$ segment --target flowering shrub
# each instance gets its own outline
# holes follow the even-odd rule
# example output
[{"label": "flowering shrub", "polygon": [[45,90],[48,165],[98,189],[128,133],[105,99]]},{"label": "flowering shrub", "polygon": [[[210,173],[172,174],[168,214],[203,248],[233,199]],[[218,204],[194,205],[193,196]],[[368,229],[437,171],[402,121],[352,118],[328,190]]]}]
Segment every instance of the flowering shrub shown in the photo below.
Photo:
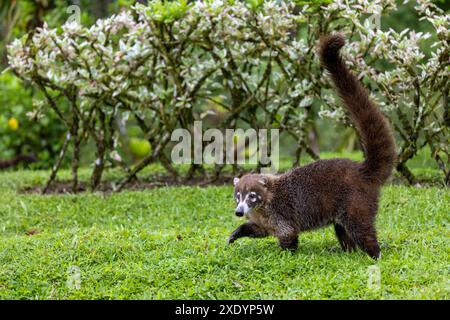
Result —
[{"label": "flowering shrub", "polygon": [[[67,127],[66,139],[49,181],[53,180],[61,162],[71,144],[73,185],[76,190],[80,147],[90,141],[95,141],[96,155],[91,183],[93,190],[99,185],[106,162],[119,163],[127,170],[127,177],[119,184],[119,189],[151,161],[160,160],[172,173],[177,174],[165,155],[172,131],[179,127],[191,130],[194,121],[209,115],[211,104],[222,111],[221,128],[235,128],[239,123],[254,128],[278,128],[298,141],[299,149],[316,157],[307,140],[308,124],[314,122],[318,108],[320,116],[340,121],[346,121],[326,78],[319,65],[315,49],[319,35],[337,31],[346,33],[352,44],[346,47],[350,66],[356,70],[371,89],[374,98],[391,119],[399,139],[399,170],[412,182],[414,178],[405,163],[427,144],[440,167],[449,179],[448,120],[449,18],[428,0],[417,1],[416,11],[434,27],[433,34],[421,34],[408,29],[398,33],[393,30],[383,31],[363,18],[369,15],[386,15],[396,10],[396,0],[362,1],[341,1],[312,5],[297,5],[282,1],[250,1],[244,2],[216,0],[164,2],[153,0],[146,6],[137,4],[131,9],[87,27],[74,23],[68,23],[57,29],[41,28],[27,37],[15,40],[8,48],[9,65],[19,77],[34,84],[46,98],[38,107],[53,110]],[[136,122],[149,141],[152,152],[130,170],[120,155],[119,131],[131,121]],[[429,38],[433,40],[430,55],[424,52],[420,44]],[[198,167],[192,165],[189,175]]]}]

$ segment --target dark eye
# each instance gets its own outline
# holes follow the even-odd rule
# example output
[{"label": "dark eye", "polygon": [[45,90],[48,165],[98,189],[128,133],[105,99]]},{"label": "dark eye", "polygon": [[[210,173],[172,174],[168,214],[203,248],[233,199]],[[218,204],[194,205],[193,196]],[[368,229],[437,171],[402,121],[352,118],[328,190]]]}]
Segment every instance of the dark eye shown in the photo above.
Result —
[{"label": "dark eye", "polygon": [[256,198],[256,194],[252,193],[249,195],[250,200],[251,199],[255,199]]}]

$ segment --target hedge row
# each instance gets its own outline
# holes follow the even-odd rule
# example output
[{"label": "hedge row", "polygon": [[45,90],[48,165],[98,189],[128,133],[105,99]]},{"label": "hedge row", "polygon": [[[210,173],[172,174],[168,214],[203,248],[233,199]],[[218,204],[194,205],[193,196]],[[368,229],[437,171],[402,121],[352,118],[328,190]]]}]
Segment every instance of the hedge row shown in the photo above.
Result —
[{"label": "hedge row", "polygon": [[[66,139],[47,185],[54,180],[62,159],[71,151],[73,189],[77,189],[80,152],[85,144],[95,142],[96,156],[91,181],[92,189],[98,188],[107,164],[121,165],[126,172],[119,189],[136,176],[139,171],[153,161],[161,161],[171,174],[178,174],[167,155],[173,129],[182,128],[192,131],[194,122],[214,114],[216,126],[223,128],[250,127],[256,129],[278,128],[283,134],[293,136],[298,143],[297,160],[303,152],[318,157],[308,138],[308,132],[319,116],[346,123],[346,118],[319,64],[316,54],[316,43],[320,35],[332,32],[344,32],[350,42],[346,49],[349,66],[359,73],[393,124],[398,140],[399,163],[397,169],[412,183],[415,179],[406,164],[421,148],[427,146],[449,183],[449,112],[448,108],[449,74],[449,16],[429,1],[417,1],[416,12],[432,26],[432,32],[424,34],[407,29],[399,33],[391,29],[384,32],[376,20],[398,10],[396,1],[341,1],[312,5],[297,5],[283,1],[228,1],[214,0],[165,2],[153,0],[147,5],[137,4],[131,9],[87,27],[74,22],[68,23],[57,29],[41,28],[21,39],[15,40],[8,48],[10,66],[19,77],[40,89],[47,99],[37,105],[36,113],[55,112],[67,129]],[[151,145],[152,152],[134,166],[126,162],[120,154],[124,144],[119,137],[130,123],[136,123]],[[202,169],[200,165],[192,164],[187,177]],[[216,165],[215,176],[220,176],[223,166]]]}]

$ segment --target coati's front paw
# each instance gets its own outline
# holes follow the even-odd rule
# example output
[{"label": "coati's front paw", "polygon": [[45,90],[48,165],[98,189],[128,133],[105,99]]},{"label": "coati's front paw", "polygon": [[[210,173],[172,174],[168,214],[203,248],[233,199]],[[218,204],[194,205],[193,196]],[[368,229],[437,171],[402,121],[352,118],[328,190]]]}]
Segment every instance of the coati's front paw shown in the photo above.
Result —
[{"label": "coati's front paw", "polygon": [[298,246],[296,245],[280,245],[281,249],[291,252],[295,252],[298,248]]},{"label": "coati's front paw", "polygon": [[242,231],[243,227],[241,226],[232,232],[227,241],[227,245],[229,245],[236,241],[238,238],[242,237]]},{"label": "coati's front paw", "polygon": [[279,239],[279,245],[282,249],[291,251],[293,252],[297,250],[298,246],[298,238],[296,237],[288,237],[284,238],[284,237]]},{"label": "coati's front paw", "polygon": [[227,243],[227,245],[229,245],[236,241],[238,239],[232,235],[228,238]]}]

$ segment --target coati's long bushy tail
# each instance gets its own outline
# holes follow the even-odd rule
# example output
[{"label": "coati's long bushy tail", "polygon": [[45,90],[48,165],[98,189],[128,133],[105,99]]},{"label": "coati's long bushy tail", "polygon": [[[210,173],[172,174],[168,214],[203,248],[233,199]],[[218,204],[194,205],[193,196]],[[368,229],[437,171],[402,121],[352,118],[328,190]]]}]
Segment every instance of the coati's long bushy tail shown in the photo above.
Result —
[{"label": "coati's long bushy tail", "polygon": [[363,176],[373,183],[382,184],[388,179],[395,165],[396,159],[396,149],[394,139],[388,121],[377,106],[369,98],[367,90],[361,85],[356,76],[349,71],[341,57],[339,51],[345,44],[344,37],[338,34],[323,36],[320,40],[320,56],[323,67],[330,73],[338,94],[343,101],[360,135],[365,153],[365,159],[362,165]]}]

